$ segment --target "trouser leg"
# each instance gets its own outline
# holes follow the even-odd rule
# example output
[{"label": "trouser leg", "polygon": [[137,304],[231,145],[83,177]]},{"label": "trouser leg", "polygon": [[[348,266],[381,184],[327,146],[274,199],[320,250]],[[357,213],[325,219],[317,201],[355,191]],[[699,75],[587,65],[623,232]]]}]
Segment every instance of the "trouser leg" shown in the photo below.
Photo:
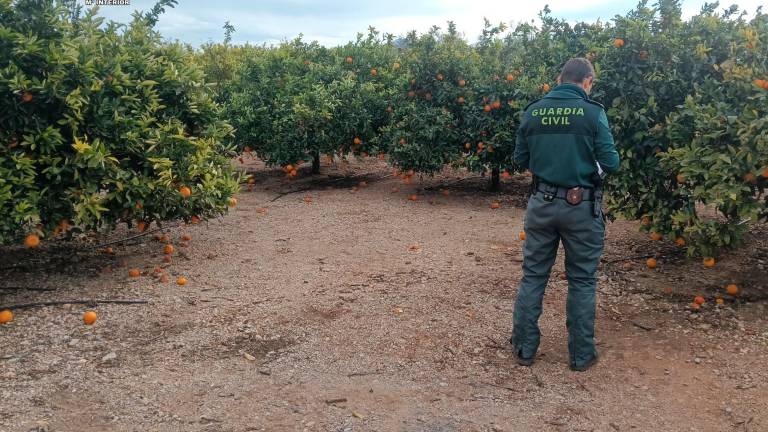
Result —
[{"label": "trouser leg", "polygon": [[513,327],[511,342],[518,356],[525,358],[534,358],[540,342],[540,332],[538,321],[542,311],[542,303],[545,290],[550,274],[551,268],[555,260],[560,236],[550,222],[553,215],[553,203],[546,202],[534,195],[529,202],[525,223],[526,240],[524,246],[523,269],[523,277],[520,283],[514,308]]},{"label": "trouser leg", "polygon": [[568,220],[564,220],[560,230],[565,252],[565,264],[568,281],[567,311],[568,344],[571,367],[580,367],[591,361],[596,355],[594,336],[596,297],[596,273],[604,243],[604,223],[602,218],[594,218],[591,214],[591,203],[584,203],[565,212]]}]

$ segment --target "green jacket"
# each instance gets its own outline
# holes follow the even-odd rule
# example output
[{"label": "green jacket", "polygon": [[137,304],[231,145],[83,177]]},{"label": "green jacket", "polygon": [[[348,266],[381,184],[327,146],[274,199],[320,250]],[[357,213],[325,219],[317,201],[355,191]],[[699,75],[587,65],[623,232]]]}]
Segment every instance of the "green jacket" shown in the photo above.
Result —
[{"label": "green jacket", "polygon": [[518,132],[514,159],[517,164],[528,169],[536,176],[545,182],[568,188],[578,186],[593,187],[593,176],[597,171],[596,160],[606,173],[614,173],[619,167],[619,157],[608,124],[607,116],[602,105],[589,99],[586,92],[580,87],[574,84],[563,84],[556,87],[543,98],[532,103],[525,109]]}]

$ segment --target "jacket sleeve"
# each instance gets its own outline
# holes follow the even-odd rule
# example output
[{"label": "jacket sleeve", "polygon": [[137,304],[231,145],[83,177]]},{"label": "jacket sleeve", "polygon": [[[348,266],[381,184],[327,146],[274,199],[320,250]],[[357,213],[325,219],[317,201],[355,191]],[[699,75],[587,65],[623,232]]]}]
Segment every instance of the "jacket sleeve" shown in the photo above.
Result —
[{"label": "jacket sleeve", "polygon": [[525,169],[529,169],[529,164],[530,154],[528,144],[523,131],[524,117],[517,131],[516,144],[514,154],[514,162],[519,166]]},{"label": "jacket sleeve", "polygon": [[599,117],[597,134],[595,140],[594,151],[596,159],[606,173],[613,173],[617,171],[619,167],[619,156],[616,150],[614,140],[610,130],[606,113],[601,110]]}]

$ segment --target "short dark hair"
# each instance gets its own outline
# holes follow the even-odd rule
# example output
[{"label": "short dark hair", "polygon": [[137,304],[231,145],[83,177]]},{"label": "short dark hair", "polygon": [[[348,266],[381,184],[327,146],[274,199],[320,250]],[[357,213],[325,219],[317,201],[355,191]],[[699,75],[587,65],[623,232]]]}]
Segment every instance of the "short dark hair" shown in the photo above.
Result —
[{"label": "short dark hair", "polygon": [[567,62],[563,67],[560,74],[561,82],[568,83],[582,83],[585,79],[595,76],[595,71],[591,62],[585,58],[573,58]]}]

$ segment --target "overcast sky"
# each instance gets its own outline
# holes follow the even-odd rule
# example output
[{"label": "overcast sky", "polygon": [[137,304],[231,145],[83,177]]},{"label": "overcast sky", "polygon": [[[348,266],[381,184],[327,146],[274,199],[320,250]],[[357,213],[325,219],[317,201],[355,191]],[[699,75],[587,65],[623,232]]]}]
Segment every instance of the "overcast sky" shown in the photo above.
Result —
[{"label": "overcast sky", "polygon": [[[232,41],[236,43],[275,43],[304,34],[306,40],[315,40],[329,46],[342,44],[354,39],[358,32],[366,32],[369,24],[381,31],[401,35],[411,30],[425,31],[434,24],[443,27],[448,20],[456,22],[460,31],[473,42],[481,31],[484,16],[494,22],[515,23],[532,20],[545,5],[549,4],[554,16],[574,21],[609,20],[617,14],[624,14],[637,4],[637,0],[551,0],[543,2],[532,1],[466,0],[329,0],[321,1],[299,0],[263,0],[247,1],[225,0],[180,0],[174,9],[167,10],[158,23],[158,28],[165,38],[176,39],[196,45],[209,41],[221,41],[223,37],[222,25],[228,20],[237,29]],[[100,15],[121,22],[127,22],[133,10],[149,10],[154,4],[155,0],[130,0],[131,6],[100,6]],[[684,12],[687,16],[695,14],[705,2],[704,0],[683,0]],[[752,13],[766,0],[738,0],[736,4]],[[722,5],[733,3],[725,0]]]}]

